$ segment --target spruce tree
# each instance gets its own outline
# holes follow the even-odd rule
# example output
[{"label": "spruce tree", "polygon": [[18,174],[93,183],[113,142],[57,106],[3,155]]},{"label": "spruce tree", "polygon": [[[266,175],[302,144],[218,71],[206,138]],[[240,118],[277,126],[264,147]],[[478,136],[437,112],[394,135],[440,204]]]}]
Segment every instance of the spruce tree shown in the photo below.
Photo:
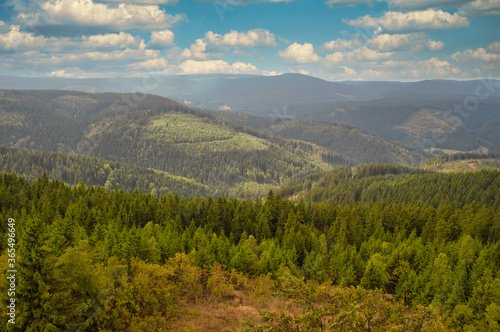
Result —
[{"label": "spruce tree", "polygon": [[44,234],[45,226],[39,218],[35,217],[33,218],[28,218],[24,226],[20,231],[18,272],[19,278],[18,290],[20,306],[19,311],[18,327],[23,331],[57,331],[58,329],[55,325],[61,324],[60,320],[57,316],[57,308],[54,308],[51,300],[56,293],[56,282],[53,276],[53,265],[50,259],[50,252],[48,248],[45,244]]}]

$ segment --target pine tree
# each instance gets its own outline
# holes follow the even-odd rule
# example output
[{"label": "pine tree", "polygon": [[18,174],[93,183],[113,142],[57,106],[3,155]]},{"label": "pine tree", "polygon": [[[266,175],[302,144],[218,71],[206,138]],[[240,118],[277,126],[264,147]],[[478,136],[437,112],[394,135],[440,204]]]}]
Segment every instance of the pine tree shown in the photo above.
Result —
[{"label": "pine tree", "polygon": [[18,265],[19,285],[18,285],[20,308],[19,321],[19,327],[24,331],[57,331],[56,325],[61,324],[61,321],[57,314],[56,308],[54,308],[52,299],[56,293],[56,283],[53,273],[53,264],[50,259],[50,252],[48,248],[45,244],[44,232],[45,226],[40,219],[36,218],[28,218],[25,225],[21,230],[21,235],[19,243],[19,260]]}]

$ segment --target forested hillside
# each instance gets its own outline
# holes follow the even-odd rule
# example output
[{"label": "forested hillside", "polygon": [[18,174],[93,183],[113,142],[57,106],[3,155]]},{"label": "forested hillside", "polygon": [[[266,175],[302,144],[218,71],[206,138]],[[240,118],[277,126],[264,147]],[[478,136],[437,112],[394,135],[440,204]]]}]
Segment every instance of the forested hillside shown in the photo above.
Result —
[{"label": "forested hillside", "polygon": [[[414,197],[410,203],[396,202],[308,203],[294,203],[270,192],[265,199],[245,200],[206,197],[189,199],[171,195],[158,198],[138,192],[106,191],[103,187],[67,186],[44,176],[31,185],[16,175],[3,174],[0,179],[1,251],[2,274],[6,269],[7,248],[15,247],[17,272],[16,305],[19,310],[14,329],[19,331],[34,330],[56,331],[63,330],[141,331],[146,330],[236,330],[242,328],[248,331],[365,331],[368,325],[372,330],[477,330],[494,331],[500,327],[500,215],[498,211],[498,172],[482,172],[442,178],[448,174],[404,174],[415,170],[372,166],[358,174],[360,180],[388,176],[408,176],[408,180],[435,176],[423,186],[430,192],[439,192],[445,183],[452,189],[438,200],[421,201]],[[1,319],[7,320],[7,281],[3,274]],[[8,247],[7,234],[15,226],[16,244]],[[399,195],[410,196],[413,189],[400,187]],[[345,181],[353,177],[344,169]],[[331,187],[343,186],[340,180]],[[368,195],[362,188],[360,197]]]},{"label": "forested hillside", "polygon": [[259,117],[241,113],[221,111],[216,112],[210,112],[217,118],[272,133],[276,135],[288,138],[301,140],[316,144],[320,146],[328,148],[340,154],[348,157],[360,163],[379,163],[409,165],[417,165],[428,155],[420,151],[401,146],[396,145],[375,136],[369,135],[352,126],[338,123],[303,120],[298,120],[286,118],[286,114],[281,114],[277,111],[274,118],[269,118]]},{"label": "forested hillside", "polygon": [[500,153],[474,153],[471,152],[467,153],[461,153],[439,156],[424,161],[420,166],[421,169],[439,172],[475,172],[483,170],[500,170]]},{"label": "forested hillside", "polygon": [[106,190],[143,191],[157,197],[171,193],[176,193],[184,197],[205,196],[212,193],[208,187],[189,179],[171,175],[165,172],[140,167],[132,165],[108,161],[95,157],[57,152],[33,151],[25,149],[0,146],[0,172],[20,174],[29,180],[34,180],[46,173],[50,179],[57,179],[71,185],[77,185],[83,181],[86,185],[103,186]]},{"label": "forested hillside", "polygon": [[345,204],[357,202],[400,203],[437,207],[450,204],[460,209],[468,204],[474,204],[478,206],[486,206],[498,210],[500,203],[500,170],[483,171],[472,173],[435,173],[421,169],[390,165],[376,164],[360,165],[354,172],[351,167],[341,167],[330,171],[313,174],[307,177],[294,180],[280,187],[279,193],[284,197],[289,197],[297,200],[299,198],[313,202],[327,202]]},{"label": "forested hillside", "polygon": [[217,120],[210,115],[165,98],[138,94],[91,94],[62,91],[1,91],[0,96],[0,144],[46,151],[61,151],[94,156],[104,159],[153,169],[188,178],[210,187],[219,193],[241,196],[259,196],[293,176],[307,174],[338,165],[350,165],[358,162],[329,149],[302,141],[285,139],[262,133],[252,129]]}]

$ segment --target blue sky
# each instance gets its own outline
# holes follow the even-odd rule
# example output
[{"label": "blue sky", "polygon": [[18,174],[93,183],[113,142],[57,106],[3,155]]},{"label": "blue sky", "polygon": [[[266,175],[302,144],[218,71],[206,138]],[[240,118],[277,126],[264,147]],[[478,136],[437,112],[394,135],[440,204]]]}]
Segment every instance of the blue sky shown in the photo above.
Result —
[{"label": "blue sky", "polygon": [[258,0],[11,0],[7,0],[0,8],[0,69],[2,75],[74,77],[126,77],[156,74],[174,75],[227,73],[240,74],[274,75],[291,72],[303,73],[333,81],[352,80],[397,80],[412,81],[436,78],[465,80],[500,76],[500,0]]}]

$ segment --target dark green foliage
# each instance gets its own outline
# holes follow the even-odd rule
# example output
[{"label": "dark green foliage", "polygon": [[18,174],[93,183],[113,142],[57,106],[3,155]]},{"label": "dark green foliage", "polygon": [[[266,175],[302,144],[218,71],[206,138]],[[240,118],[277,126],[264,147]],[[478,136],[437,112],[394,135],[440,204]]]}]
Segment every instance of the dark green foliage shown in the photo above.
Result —
[{"label": "dark green foliage", "polygon": [[177,192],[179,195],[187,197],[196,195],[205,196],[210,193],[208,187],[191,180],[166,173],[123,163],[107,161],[94,157],[63,153],[35,151],[23,149],[0,146],[0,172],[14,172],[21,174],[30,179],[37,178],[46,173],[50,179],[57,179],[69,184],[76,185],[82,181],[89,185],[103,186],[108,189],[131,191],[137,190],[149,193],[157,197]]},{"label": "dark green foliage", "polygon": [[[406,203],[438,208],[450,205],[460,208],[473,203],[477,206],[485,206],[497,212],[500,207],[500,171],[482,171],[474,173],[436,173],[400,166],[376,164],[359,166],[353,173],[350,167],[343,167],[294,180],[282,186],[279,191],[282,196],[287,197],[295,196],[316,202],[330,202],[340,204],[347,204],[351,202]],[[489,228],[493,226],[491,216],[479,219],[485,224],[473,226],[473,219],[470,225],[477,232],[483,232],[483,237],[489,237]],[[453,229],[442,230],[453,233]],[[452,223],[446,227],[454,227]]]},{"label": "dark green foliage", "polygon": [[[18,218],[20,237],[20,306],[24,312],[18,317],[23,328],[37,330],[42,328],[127,330],[139,316],[166,325],[178,297],[194,302],[202,295],[207,277],[194,267],[221,265],[253,277],[269,274],[274,280],[291,275],[314,282],[375,290],[373,300],[383,306],[378,294],[386,293],[419,311],[418,306],[442,308],[449,316],[448,323],[454,327],[481,326],[494,328],[500,305],[500,243],[492,231],[498,226],[499,215],[491,201],[481,199],[482,192],[474,183],[488,189],[489,183],[495,183],[497,175],[485,172],[474,176],[464,174],[445,179],[456,195],[465,183],[470,186],[463,204],[448,204],[435,207],[433,202],[395,203],[352,202],[344,205],[332,203],[293,203],[272,192],[265,199],[245,200],[206,197],[184,198],[172,194],[158,198],[139,192],[107,191],[101,187],[88,187],[83,184],[69,187],[44,175],[32,184],[14,175],[5,174],[0,177],[0,216]],[[353,181],[348,168],[340,168],[330,180],[340,185]],[[361,297],[364,291],[346,290],[346,299]],[[443,182],[428,180],[426,190],[436,190]],[[407,175],[407,183],[415,177],[420,181],[435,174]],[[403,318],[380,307],[387,320]],[[210,282],[210,290],[220,295],[225,293]],[[317,324],[310,320],[306,313],[303,324]],[[268,316],[273,319],[289,319],[284,316]],[[150,284],[154,284],[156,290],[148,291]],[[379,175],[360,179],[384,178]],[[371,316],[377,313],[366,307]],[[311,314],[318,313],[312,305]]]},{"label": "dark green foliage", "polygon": [[[68,161],[62,161],[66,156],[42,155],[30,156],[25,152],[17,152],[13,161],[12,156],[2,162],[7,163],[4,169],[35,177],[44,169],[48,174],[54,169],[58,178],[69,183],[78,182],[85,177],[86,183],[139,189],[159,195],[174,190],[185,193],[212,193],[242,197],[264,196],[268,190],[295,176],[303,176],[324,169],[329,169],[335,164],[347,165],[353,163],[347,157],[330,149],[302,141],[283,138],[218,120],[206,113],[162,97],[138,94],[90,94],[66,91],[4,91],[0,101],[0,144],[33,150],[72,152]],[[95,160],[73,156],[73,154],[92,156],[112,161],[115,167],[80,167],[76,165],[80,161],[89,164]],[[185,189],[180,183],[160,172],[165,172],[193,180],[211,188],[206,190],[187,184]],[[140,170],[130,165],[148,168]],[[113,169],[116,174],[110,174]]]},{"label": "dark green foliage", "polygon": [[[327,122],[300,120],[284,118],[264,118],[240,113],[220,111],[211,113],[217,118],[265,131],[287,138],[301,140],[316,144],[330,149],[341,155],[348,157],[347,161],[351,165],[355,165],[361,163],[370,163],[375,162],[393,164],[398,164],[403,163],[408,164],[417,163],[422,157],[416,153],[405,148],[383,140],[383,139],[369,135],[352,126],[334,122]],[[401,158],[405,155],[405,159]]]}]

